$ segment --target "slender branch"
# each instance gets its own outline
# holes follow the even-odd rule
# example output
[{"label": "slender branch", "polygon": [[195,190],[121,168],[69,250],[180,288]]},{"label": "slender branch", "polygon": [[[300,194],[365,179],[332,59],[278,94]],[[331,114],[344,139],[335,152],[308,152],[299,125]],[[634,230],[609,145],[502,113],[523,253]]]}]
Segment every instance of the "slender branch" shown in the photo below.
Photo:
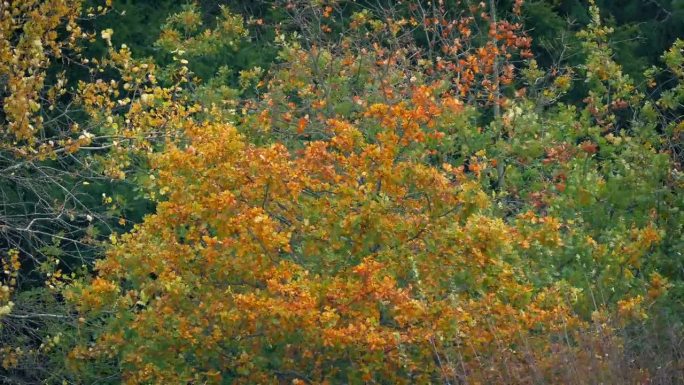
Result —
[{"label": "slender branch", "polygon": [[4,316],[6,317],[18,319],[44,318],[54,318],[65,319],[70,318],[69,316],[57,314],[41,313],[39,313],[14,314],[11,313]]}]

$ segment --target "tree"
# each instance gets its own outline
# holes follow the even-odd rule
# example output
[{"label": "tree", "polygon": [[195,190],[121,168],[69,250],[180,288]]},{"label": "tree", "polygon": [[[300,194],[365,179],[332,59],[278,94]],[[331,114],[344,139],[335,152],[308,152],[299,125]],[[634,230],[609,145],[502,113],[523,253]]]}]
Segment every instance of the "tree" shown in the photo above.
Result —
[{"label": "tree", "polygon": [[[605,3],[603,19],[594,1],[586,8],[576,1],[396,2],[281,0],[274,2],[202,2],[184,5],[162,1],[146,16],[150,1],[94,3],[69,0],[35,0],[0,4],[0,95],[3,105],[0,138],[0,232],[0,265],[0,379],[10,383],[629,383],[669,383],[682,375],[679,365],[683,284],[682,267],[682,43],[678,40],[661,58],[665,66],[640,70],[655,57],[632,42],[615,42],[631,28],[624,20],[635,20],[633,1],[620,9]],[[653,1],[639,8],[668,20],[677,20],[673,2]],[[132,23],[129,33],[119,33],[120,22]],[[562,20],[566,15],[579,16],[578,25]]]},{"label": "tree", "polygon": [[[138,200],[132,186],[123,182],[127,174],[134,175],[133,165],[141,162],[160,136],[160,131],[144,128],[137,121],[135,131],[113,118],[112,112],[126,111],[127,119],[135,119],[136,111],[141,109],[141,93],[164,93],[154,78],[154,66],[131,59],[128,48],[115,49],[111,43],[112,31],[88,32],[82,25],[109,12],[106,4],[86,8],[81,1],[61,0],[0,3],[0,96],[3,108],[0,119],[0,258],[3,268],[0,302],[0,332],[3,381],[37,381],[59,375],[64,363],[49,356],[53,340],[75,323],[76,316],[66,308],[58,289],[77,276],[87,273],[100,252],[103,240],[116,230],[121,230],[146,212],[145,202]],[[98,54],[89,43],[101,39],[105,52]]]},{"label": "tree", "polygon": [[[182,129],[182,135],[153,157],[154,177],[147,186],[160,200],[156,211],[131,233],[122,236],[97,267],[98,274],[89,282],[75,283],[67,293],[83,315],[85,343],[71,351],[70,363],[81,376],[93,366],[110,362],[115,380],[127,383],[362,383],[559,382],[572,377],[555,369],[566,353],[579,365],[596,365],[595,379],[626,380],[649,368],[646,357],[628,371],[580,353],[607,348],[625,352],[615,322],[637,325],[648,316],[646,310],[666,294],[669,283],[648,260],[659,255],[658,243],[677,235],[667,232],[671,210],[679,204],[668,184],[673,157],[653,142],[659,132],[640,119],[629,120],[621,111],[632,108],[638,117],[644,100],[611,57],[597,7],[592,6],[590,27],[580,34],[587,59],[583,73],[588,85],[585,107],[577,108],[557,101],[573,87],[571,67],[546,76],[534,61],[508,65],[506,51],[528,46],[512,24],[485,14],[436,24],[467,27],[490,23],[490,34],[452,52],[455,61],[428,55],[410,33],[416,25],[409,19],[388,19],[363,9],[342,20],[332,16],[344,8],[308,3],[288,5],[300,29],[291,37],[279,34],[281,64],[270,73],[265,92],[245,102],[243,111],[227,111],[215,102],[168,122]],[[661,202],[645,198],[667,186]],[[334,39],[328,34],[338,29],[351,38]],[[407,54],[426,55],[424,61],[401,58]],[[247,81],[259,75],[243,73]]]}]

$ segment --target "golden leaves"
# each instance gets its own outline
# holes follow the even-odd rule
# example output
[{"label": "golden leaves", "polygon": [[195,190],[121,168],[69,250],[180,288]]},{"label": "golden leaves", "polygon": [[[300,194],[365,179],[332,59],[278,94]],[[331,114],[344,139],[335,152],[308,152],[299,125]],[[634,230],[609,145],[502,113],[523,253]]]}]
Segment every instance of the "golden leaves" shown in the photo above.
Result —
[{"label": "golden leaves", "polygon": [[[287,350],[288,367],[301,371],[301,365],[313,365],[321,375],[327,371],[325,362],[334,361],[340,352],[349,352],[362,363],[370,353],[390,352],[409,344],[419,352],[409,358],[391,354],[383,371],[409,363],[417,368],[430,353],[430,339],[469,336],[479,348],[495,338],[515,339],[530,326],[529,316],[540,323],[546,311],[542,305],[523,316],[511,305],[504,305],[504,300],[536,307],[535,289],[515,280],[510,260],[513,246],[506,242],[517,233],[502,221],[480,215],[465,217],[455,207],[466,205],[483,209],[490,203],[477,182],[462,180],[455,184],[448,165],[444,171],[426,165],[412,158],[396,159],[387,146],[422,142],[421,132],[437,112],[439,102],[428,89],[419,88],[413,104],[372,105],[366,114],[380,121],[379,144],[371,144],[354,124],[341,119],[328,120],[330,141],[313,141],[297,154],[278,144],[260,147],[246,144],[233,127],[224,123],[184,123],[186,146],[172,145],[153,161],[158,174],[154,187],[168,190],[168,200],[158,206],[157,213],[115,247],[99,269],[100,276],[78,294],[85,310],[112,306],[120,315],[130,311],[113,280],[122,279],[149,298],[143,311],[129,322],[146,339],[127,342],[140,351],[140,363],[127,356],[132,366],[131,378],[163,378],[147,360],[144,345],[172,339],[187,354],[215,353],[224,344],[241,348],[251,357],[260,356],[265,343]],[[449,278],[465,274],[472,291],[500,291],[500,296],[486,296],[486,301],[455,292]],[[168,314],[176,314],[178,336],[152,333],[168,321]],[[497,330],[485,333],[473,325],[485,324],[484,317],[496,320]],[[544,217],[536,220],[549,228],[545,234],[558,229],[558,223]],[[255,365],[249,372],[267,377],[269,370]],[[455,297],[464,302],[455,318],[452,306]],[[112,324],[103,337],[116,335],[120,326]],[[224,368],[210,367],[206,370],[215,377]],[[454,322],[462,327],[455,335]],[[196,312],[198,306],[212,311]]]},{"label": "golden leaves", "polygon": [[[80,30],[74,22],[80,14],[80,1],[64,0],[51,0],[49,1],[25,1],[9,3],[0,16],[0,73],[5,79],[0,86],[4,95],[3,106],[6,121],[3,122],[2,133],[10,135],[17,141],[27,143],[31,146],[35,143],[36,137],[43,128],[44,119],[41,110],[48,107],[42,104],[41,99],[42,95],[55,95],[63,93],[63,83],[58,82],[54,85],[46,84],[47,70],[53,60],[62,56],[63,52],[68,50],[79,51],[78,42]],[[71,39],[59,39],[56,31],[65,25],[71,36]]]},{"label": "golden leaves", "polygon": [[[490,171],[505,158],[488,159],[485,149],[460,149],[451,140],[454,121],[474,106],[495,102],[501,85],[511,81],[515,71],[509,64],[497,69],[497,63],[530,46],[517,24],[489,23],[489,42],[481,47],[446,47],[451,59],[437,59],[433,70],[451,73],[446,80],[425,85],[412,73],[393,72],[400,60],[381,45],[335,57],[332,50],[312,46],[320,65],[330,65],[341,84],[355,71],[361,76],[360,56],[370,56],[367,80],[377,96],[355,91],[349,102],[313,79],[313,68],[298,64],[312,58],[295,43],[283,50],[282,58],[296,62],[272,77],[262,103],[246,103],[239,131],[216,109],[193,104],[179,92],[188,80],[190,60],[182,58],[187,44],[198,45],[189,56],[198,54],[222,32],[241,35],[240,23],[229,19],[215,29],[201,32],[199,15],[191,7],[173,17],[160,42],[177,50],[179,84],[163,88],[154,79],[154,67],[134,60],[128,50],[111,51],[110,64],[122,69],[121,83],[92,82],[81,86],[83,102],[91,116],[131,140],[159,127],[167,140],[165,150],[151,157],[154,169],[148,184],[151,197],[164,196],[154,213],[130,234],[115,240],[94,281],[73,291],[72,300],[82,300],[84,316],[96,316],[105,307],[114,315],[106,321],[99,340],[104,351],[119,351],[129,382],[185,383],[199,377],[203,381],[270,382],[286,373],[305,373],[313,384],[356,376],[370,382],[374,376],[433,379],[450,371],[436,364],[434,359],[464,353],[463,366],[478,367],[478,353],[493,357],[523,343],[541,341],[551,333],[580,323],[570,309],[581,291],[556,278],[551,253],[563,254],[566,239],[572,239],[571,223],[555,213],[526,212],[503,219],[492,199],[505,199],[505,193],[489,195],[483,186]],[[655,228],[635,229],[630,242],[617,242],[614,251],[585,233],[579,234],[577,260],[609,259],[636,268],[639,258],[660,238]],[[567,164],[579,149],[563,141],[547,149],[542,165]],[[468,161],[459,167],[452,158],[430,159],[444,141]],[[428,22],[458,30],[465,40],[472,36],[472,19],[453,24],[437,19]],[[631,314],[640,311],[642,297],[627,297],[617,303],[618,313]],[[648,298],[662,296],[668,284],[653,275]],[[260,77],[261,71],[241,73],[241,86],[246,88]],[[467,125],[474,142],[486,137],[486,128]],[[398,20],[385,26],[394,34],[413,22]],[[569,193],[568,178],[561,172],[556,190]],[[587,141],[578,147],[588,155],[598,151]],[[355,17],[356,29],[369,22],[362,12]],[[513,114],[504,117],[507,128],[514,127]],[[376,71],[387,66],[390,76],[383,78]]]}]

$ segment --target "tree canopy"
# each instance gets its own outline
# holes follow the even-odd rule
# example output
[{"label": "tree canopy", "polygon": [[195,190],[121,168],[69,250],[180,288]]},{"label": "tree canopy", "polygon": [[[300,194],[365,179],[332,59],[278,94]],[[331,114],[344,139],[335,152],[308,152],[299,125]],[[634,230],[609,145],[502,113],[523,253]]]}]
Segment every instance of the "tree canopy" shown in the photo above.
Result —
[{"label": "tree canopy", "polygon": [[29,0],[0,4],[0,263],[0,380],[20,384],[554,384],[677,384],[684,378],[683,333],[684,270],[682,145],[684,101],[684,8],[676,1],[581,2],[577,1],[423,1],[399,2],[286,0],[217,2]]}]

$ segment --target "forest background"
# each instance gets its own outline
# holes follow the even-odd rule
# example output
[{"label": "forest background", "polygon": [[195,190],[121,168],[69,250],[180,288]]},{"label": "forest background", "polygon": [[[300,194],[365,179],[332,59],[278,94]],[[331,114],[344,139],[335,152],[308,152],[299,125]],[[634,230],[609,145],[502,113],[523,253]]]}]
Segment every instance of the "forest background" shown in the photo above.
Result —
[{"label": "forest background", "polygon": [[378,1],[156,1],[26,0],[0,3],[0,313],[0,382],[11,384],[365,383],[676,384],[684,379],[684,297],[682,136],[684,132],[684,0]]}]

